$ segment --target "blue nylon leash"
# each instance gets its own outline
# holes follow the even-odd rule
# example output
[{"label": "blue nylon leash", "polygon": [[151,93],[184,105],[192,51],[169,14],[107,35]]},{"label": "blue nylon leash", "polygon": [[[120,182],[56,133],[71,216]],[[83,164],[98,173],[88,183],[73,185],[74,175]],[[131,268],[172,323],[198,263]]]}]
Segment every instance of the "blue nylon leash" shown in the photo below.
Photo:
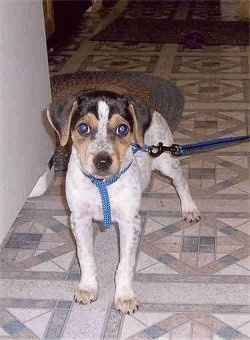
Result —
[{"label": "blue nylon leash", "polygon": [[179,145],[179,149],[180,155],[186,155],[190,153],[199,152],[205,150],[216,148],[229,145],[243,141],[249,140],[250,136],[238,136],[236,137],[228,137],[200,142],[191,144],[183,145]]},{"label": "blue nylon leash", "polygon": [[250,134],[245,136],[227,137],[223,138],[210,140],[184,145],[174,144],[168,147],[169,146],[164,146],[161,142],[157,145],[155,146],[153,145],[148,147],[148,151],[149,155],[153,157],[157,157],[161,155],[161,154],[165,152],[169,152],[174,156],[182,156],[198,152],[205,151],[211,149],[227,146],[240,142],[246,141],[250,140]]}]

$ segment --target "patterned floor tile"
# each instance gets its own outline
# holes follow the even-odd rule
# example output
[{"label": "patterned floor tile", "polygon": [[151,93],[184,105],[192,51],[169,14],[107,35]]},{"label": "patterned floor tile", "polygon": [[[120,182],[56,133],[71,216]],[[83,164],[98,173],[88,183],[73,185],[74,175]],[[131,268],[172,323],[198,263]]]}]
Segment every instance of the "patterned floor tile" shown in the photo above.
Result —
[{"label": "patterned floor tile", "polygon": [[[211,194],[215,198],[229,198],[234,199],[234,195],[244,201],[246,206],[249,198],[248,191],[249,187],[248,182],[248,168],[235,163],[235,158],[243,158],[241,164],[247,163],[247,155],[235,157],[235,155],[231,156],[221,156],[216,153],[211,153],[211,155],[205,153],[186,157],[181,162],[183,171],[188,181],[193,193],[198,194],[205,195],[209,198]],[[167,182],[163,176],[156,176],[158,177],[153,177],[152,184],[150,191],[150,197],[155,198],[164,199],[177,197],[171,182]],[[245,183],[246,187],[241,188],[241,183]]]},{"label": "patterned floor tile", "polygon": [[[171,340],[182,339],[232,339],[249,339],[249,329],[244,325],[249,324],[249,316],[245,310],[239,306],[235,310],[233,306],[213,305],[208,306],[200,305],[170,305],[143,303],[140,310],[133,316],[121,316],[115,311],[111,309],[108,315],[108,322],[104,334],[104,339],[114,338],[119,339],[167,339]],[[233,311],[234,316],[230,315]]]},{"label": "patterned floor tile", "polygon": [[155,44],[144,43],[122,42],[109,42],[103,41],[105,42],[99,42],[95,45],[94,50],[94,52],[119,53],[120,55],[123,51],[126,54],[133,52],[140,53],[151,53],[160,52],[162,47],[162,44],[155,43]]},{"label": "patterned floor tile", "polygon": [[249,110],[225,110],[221,109],[213,110],[205,110],[201,109],[197,110],[190,110],[186,109],[182,119],[175,134],[176,137],[181,136],[183,141],[186,136],[187,139],[191,138],[198,141],[206,138],[211,139],[215,138],[219,138],[223,136],[247,134],[247,118],[249,114]]},{"label": "patterned floor tile", "polygon": [[56,339],[61,337],[65,326],[66,321],[72,305],[72,301],[58,300],[43,300],[21,299],[9,299],[1,299],[1,305],[4,306],[1,311],[0,323],[0,327],[9,338],[36,339]]},{"label": "patterned floor tile", "polygon": [[[230,274],[230,266],[234,264],[238,271],[242,276],[237,277],[238,282],[244,282],[245,278],[249,276],[248,270],[242,270],[242,265],[239,261],[247,261],[249,254],[248,246],[249,236],[241,231],[237,229],[237,225],[241,225],[242,221],[235,216],[235,219],[219,219],[218,217],[210,215],[207,220],[205,215],[201,221],[191,226],[180,220],[170,224],[164,223],[164,220],[156,217],[147,219],[144,236],[141,243],[141,254],[138,261],[137,276],[143,278],[143,273],[152,275],[158,273],[167,274],[167,271],[159,270],[159,264],[163,267],[169,268],[175,272],[181,274],[197,275],[197,280],[199,275],[219,275],[225,273],[224,269],[229,268],[226,274]],[[235,274],[235,267],[232,273]]]},{"label": "patterned floor tile", "polygon": [[[214,155],[210,158],[205,155],[197,159],[186,159],[184,163],[189,164],[188,178],[190,179],[191,186],[196,186],[196,192],[201,192],[200,188],[208,194],[220,194],[225,193],[225,189],[232,188],[239,183],[248,179],[248,172],[247,168],[241,167],[229,161],[225,161],[224,159]],[[245,193],[235,189],[234,193],[238,194],[242,194],[242,199]],[[246,194],[245,199],[248,198]]]},{"label": "patterned floor tile", "polygon": [[157,56],[151,56],[133,55],[128,60],[127,56],[118,55],[114,57],[115,56],[103,55],[89,55],[84,61],[78,71],[96,71],[100,70],[109,71],[138,71],[142,72],[149,73],[153,72],[154,66],[156,65],[158,58]]},{"label": "patterned floor tile", "polygon": [[[247,80],[236,80],[218,79],[214,79],[208,80],[204,79],[200,80],[196,79],[190,79],[190,76],[189,79],[179,79],[175,81],[176,85],[182,90],[185,96],[185,100],[188,101],[215,102],[223,103],[224,102],[231,103],[244,102],[248,102],[249,98],[249,84]],[[174,81],[173,77],[171,80]]]},{"label": "patterned floor tile", "polygon": [[[56,274],[58,278],[65,279],[70,271],[71,266],[75,255],[75,243],[69,225],[68,216],[66,210],[63,215],[53,217],[53,212],[48,212],[44,217],[39,216],[40,209],[32,218],[23,210],[22,216],[16,220],[2,245],[1,257],[2,263],[5,269],[1,272],[4,277],[14,273],[18,277],[24,276],[27,278],[29,274],[31,278],[36,276],[50,278]],[[43,202],[50,199],[49,190],[46,195],[41,198]],[[27,202],[26,208],[29,204]]]},{"label": "patterned floor tile", "polygon": [[243,73],[246,74],[248,73],[248,61],[247,57],[227,56],[199,56],[179,56],[175,57],[174,63],[172,71],[174,73],[207,73],[211,74],[216,73],[226,73],[230,72],[232,74],[238,73],[239,74]]},{"label": "patterned floor tile", "polygon": [[[37,209],[30,214],[29,204],[34,204],[28,200],[27,204],[11,228],[2,245],[0,253],[1,263],[1,272],[0,276],[6,278],[11,277],[37,279],[51,279],[73,281],[79,280],[80,274],[79,264],[76,258],[75,240],[71,231],[68,211],[65,209],[58,211],[42,209]],[[52,196],[54,197],[55,193],[58,192],[58,188],[64,186],[65,176],[59,173],[55,178],[52,184],[46,194],[36,200],[37,207],[41,207],[41,202],[50,202]],[[99,227],[98,222],[93,224],[94,232],[94,237]]]}]

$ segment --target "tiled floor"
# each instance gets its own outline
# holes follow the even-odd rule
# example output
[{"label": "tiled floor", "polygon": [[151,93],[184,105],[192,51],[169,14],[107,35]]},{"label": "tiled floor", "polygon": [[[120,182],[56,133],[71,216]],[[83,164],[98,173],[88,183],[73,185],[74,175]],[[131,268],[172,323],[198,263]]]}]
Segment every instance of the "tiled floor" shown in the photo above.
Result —
[{"label": "tiled floor", "polygon": [[[122,315],[115,311],[112,302],[114,290],[113,278],[118,259],[117,239],[115,227],[103,233],[95,223],[95,252],[100,290],[99,300],[88,306],[79,305],[74,302],[72,292],[80,274],[75,252],[75,244],[69,228],[68,210],[64,194],[64,173],[57,173],[47,193],[38,199],[28,199],[2,245],[1,252],[2,262],[0,284],[1,307],[0,326],[0,339],[56,339],[130,339],[241,340],[250,338],[249,275],[250,266],[249,253],[250,208],[249,191],[249,142],[231,147],[185,157],[181,161],[193,195],[202,214],[202,221],[190,225],[181,219],[179,200],[169,180],[154,173],[149,189],[144,195],[141,209],[143,234],[138,254],[134,285],[141,302],[139,311],[133,315]],[[200,50],[189,50],[178,44],[143,44],[131,45],[120,42],[95,42],[88,40],[101,25],[112,20],[127,3],[121,0],[103,19],[84,18],[71,45],[50,53],[50,74],[59,74],[81,70],[118,70],[146,72],[170,80],[178,85],[185,95],[185,107],[182,121],[174,134],[175,141],[181,143],[232,135],[233,136],[248,134],[249,108],[249,75],[248,71],[249,48],[245,46],[206,46]]]}]

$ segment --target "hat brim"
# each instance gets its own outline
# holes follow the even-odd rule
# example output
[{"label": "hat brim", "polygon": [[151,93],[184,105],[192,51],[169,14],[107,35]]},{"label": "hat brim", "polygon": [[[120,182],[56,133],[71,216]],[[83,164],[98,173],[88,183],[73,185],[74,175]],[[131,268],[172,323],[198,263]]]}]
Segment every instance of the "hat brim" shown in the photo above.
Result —
[{"label": "hat brim", "polygon": [[71,73],[59,75],[55,75],[51,77],[52,100],[56,100],[68,94],[73,94],[86,91],[95,90],[109,90],[121,94],[128,93],[136,98],[144,101],[151,107],[162,114],[166,119],[170,128],[172,131],[176,129],[182,116],[184,103],[184,98],[181,92],[175,84],[167,80],[151,75],[139,72],[117,72],[95,71],[82,71],[84,72]]}]

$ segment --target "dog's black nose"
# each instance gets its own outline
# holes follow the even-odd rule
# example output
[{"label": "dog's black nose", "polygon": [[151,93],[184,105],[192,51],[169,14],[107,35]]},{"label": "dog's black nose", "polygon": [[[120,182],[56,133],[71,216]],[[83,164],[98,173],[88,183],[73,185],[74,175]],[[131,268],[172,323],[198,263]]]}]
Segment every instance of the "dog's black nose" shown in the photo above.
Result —
[{"label": "dog's black nose", "polygon": [[93,162],[96,168],[97,169],[103,171],[108,170],[112,163],[112,158],[110,156],[107,152],[102,152],[98,154],[97,154],[94,159]]}]

